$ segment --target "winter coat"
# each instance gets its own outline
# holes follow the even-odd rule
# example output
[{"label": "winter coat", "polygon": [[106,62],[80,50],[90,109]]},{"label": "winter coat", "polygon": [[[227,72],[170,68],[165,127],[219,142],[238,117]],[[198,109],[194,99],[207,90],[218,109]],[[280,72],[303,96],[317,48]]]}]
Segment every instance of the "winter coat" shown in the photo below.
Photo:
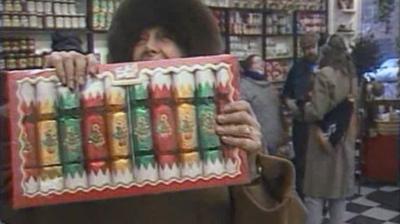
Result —
[{"label": "winter coat", "polygon": [[[304,182],[304,194],[307,196],[334,199],[348,197],[354,193],[355,150],[356,130],[356,125],[354,113],[350,123],[349,128],[340,142],[334,147],[328,147],[320,141],[320,136],[321,132],[317,124],[321,119],[337,105],[349,96],[352,89],[352,96],[356,96],[357,86],[356,80],[344,75],[340,72],[329,67],[324,67],[316,74],[314,86],[310,102],[305,105],[304,112],[304,118],[310,125],[309,136],[306,157],[306,162]],[[350,87],[351,80],[353,84],[352,88]]]},{"label": "winter coat", "polygon": [[271,82],[264,80],[257,80],[247,77],[242,77],[241,79],[240,86],[242,99],[249,102],[260,124],[263,137],[263,141],[265,149],[269,154],[274,155],[277,153],[277,148],[285,143],[288,138],[286,133],[285,133],[280,101],[278,92]]}]

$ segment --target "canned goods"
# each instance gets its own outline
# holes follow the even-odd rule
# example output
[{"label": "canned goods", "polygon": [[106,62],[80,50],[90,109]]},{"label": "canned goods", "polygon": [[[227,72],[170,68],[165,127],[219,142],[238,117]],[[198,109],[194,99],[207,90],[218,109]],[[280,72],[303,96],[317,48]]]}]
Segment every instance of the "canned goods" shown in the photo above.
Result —
[{"label": "canned goods", "polygon": [[57,124],[55,120],[47,120],[45,121],[41,121],[37,123],[39,142],[39,154],[42,167],[43,166],[57,165],[60,164],[59,149],[58,133]]}]

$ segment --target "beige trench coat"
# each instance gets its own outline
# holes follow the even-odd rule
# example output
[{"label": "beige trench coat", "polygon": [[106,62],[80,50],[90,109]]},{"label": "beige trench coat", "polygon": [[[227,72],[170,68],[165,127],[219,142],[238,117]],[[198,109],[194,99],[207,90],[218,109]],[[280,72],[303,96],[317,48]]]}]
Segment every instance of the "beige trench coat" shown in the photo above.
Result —
[{"label": "beige trench coat", "polygon": [[[333,199],[351,196],[354,192],[355,151],[356,127],[356,121],[354,113],[347,132],[341,141],[334,147],[327,143],[328,147],[320,142],[320,130],[315,122],[322,120],[325,114],[329,112],[352,92],[352,96],[356,97],[357,85],[356,79],[352,79],[344,75],[340,72],[329,67],[324,67],[316,75],[311,100],[304,108],[304,119],[311,123],[306,156],[306,163],[304,183],[304,192],[306,196]],[[351,87],[351,80],[353,83]]]}]

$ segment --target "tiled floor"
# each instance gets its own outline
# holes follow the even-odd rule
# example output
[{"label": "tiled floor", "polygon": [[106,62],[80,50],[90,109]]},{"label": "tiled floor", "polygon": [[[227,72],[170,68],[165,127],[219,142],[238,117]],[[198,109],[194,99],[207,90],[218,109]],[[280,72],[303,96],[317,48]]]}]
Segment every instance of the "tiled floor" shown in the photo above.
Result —
[{"label": "tiled floor", "polygon": [[363,186],[361,189],[361,194],[358,194],[348,200],[347,209],[345,216],[346,223],[353,224],[393,224],[395,223],[400,224],[400,187],[392,186]]}]

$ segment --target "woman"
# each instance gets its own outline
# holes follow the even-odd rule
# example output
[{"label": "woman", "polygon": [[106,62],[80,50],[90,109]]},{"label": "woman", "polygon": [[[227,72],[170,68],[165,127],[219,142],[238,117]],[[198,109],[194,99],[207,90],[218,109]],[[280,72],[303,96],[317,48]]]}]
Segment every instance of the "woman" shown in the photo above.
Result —
[{"label": "woman", "polygon": [[[321,122],[324,122],[324,117],[339,105],[346,100],[352,101],[356,95],[357,89],[357,84],[355,70],[352,61],[347,52],[346,44],[342,38],[337,35],[332,35],[321,49],[321,57],[319,65],[319,70],[316,75],[313,90],[311,96],[311,100],[304,105],[304,115],[305,119],[310,125],[308,146],[306,156],[306,163],[304,183],[305,204],[309,211],[308,224],[322,224],[322,211],[325,200],[329,204],[330,224],[342,224],[345,210],[345,198],[351,196],[354,191],[355,150],[356,128],[355,118],[351,112],[349,118],[350,122],[346,125],[347,127],[338,143],[333,144],[327,139],[321,136]],[[340,119],[347,119],[343,115]]]},{"label": "woman", "polygon": [[240,81],[240,86],[242,99],[250,103],[257,119],[261,125],[263,148],[264,153],[272,155],[276,155],[288,158],[290,155],[289,139],[286,131],[279,98],[279,94],[272,82],[267,81],[267,77],[264,72],[265,64],[262,58],[258,55],[249,55],[243,63],[243,74]]},{"label": "woman", "polygon": [[[6,223],[19,224],[47,224],[60,223],[92,224],[170,223],[226,224],[233,223],[302,223],[304,211],[291,190],[293,174],[293,169],[286,161],[257,154],[261,151],[261,137],[259,124],[252,115],[249,103],[242,101],[227,105],[222,116],[218,116],[216,131],[225,144],[242,148],[247,152],[252,173],[257,178],[256,157],[260,164],[261,176],[250,185],[235,187],[231,192],[225,187],[135,197],[37,208],[18,211],[8,211],[0,208],[1,217]],[[210,11],[197,0],[125,0],[120,6],[113,18],[108,40],[111,62],[126,62],[164,59],[219,54],[222,49],[218,28]],[[72,89],[84,83],[88,73],[97,74],[97,61],[93,55],[83,55],[76,52],[55,52],[47,57],[47,65],[55,68],[60,80]]]}]

